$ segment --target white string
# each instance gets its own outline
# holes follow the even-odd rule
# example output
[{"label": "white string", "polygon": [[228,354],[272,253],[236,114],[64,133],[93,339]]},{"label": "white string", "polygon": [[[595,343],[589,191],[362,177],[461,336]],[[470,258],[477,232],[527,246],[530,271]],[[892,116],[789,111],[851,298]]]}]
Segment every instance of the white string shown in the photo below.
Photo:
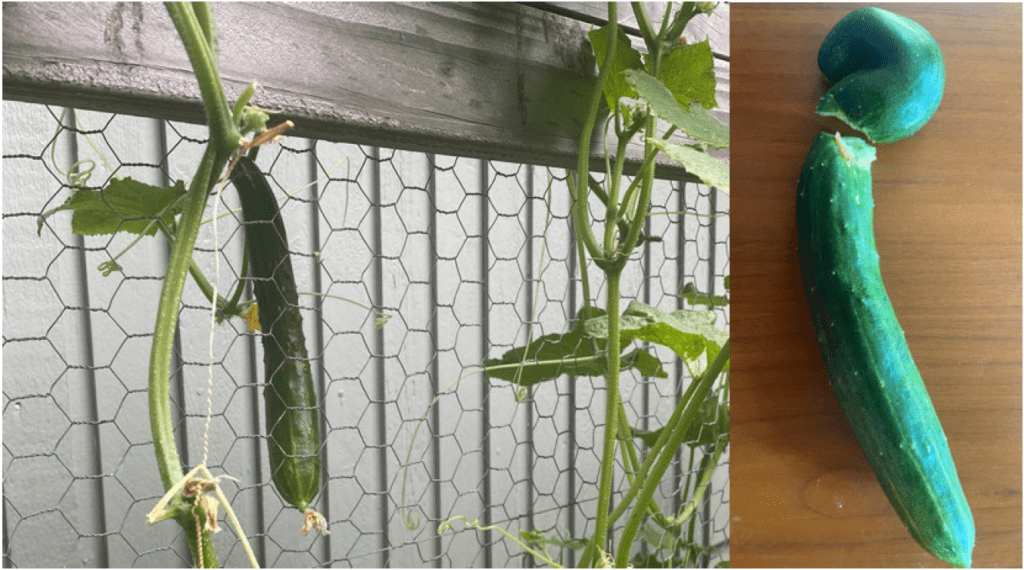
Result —
[{"label": "white string", "polygon": [[235,163],[232,162],[222,179],[218,182],[213,207],[213,240],[214,262],[214,274],[210,316],[210,331],[208,345],[207,410],[203,438],[203,445],[202,464],[207,465],[209,449],[209,436],[212,419],[214,348],[214,342],[216,327],[218,288],[220,276],[220,263],[218,225],[216,221],[222,192],[227,183],[228,175]]}]

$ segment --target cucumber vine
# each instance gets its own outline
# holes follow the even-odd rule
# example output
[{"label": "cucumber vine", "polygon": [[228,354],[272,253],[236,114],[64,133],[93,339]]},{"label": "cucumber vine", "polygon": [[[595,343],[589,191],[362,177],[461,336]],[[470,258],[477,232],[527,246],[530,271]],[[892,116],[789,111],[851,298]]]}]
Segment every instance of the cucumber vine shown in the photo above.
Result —
[{"label": "cucumber vine", "polygon": [[[710,14],[715,6],[704,2],[685,2],[674,12],[669,2],[659,28],[655,31],[642,3],[631,3],[647,52],[643,54],[634,49],[619,25],[616,3],[608,3],[608,24],[588,33],[599,70],[587,102],[586,117],[579,139],[577,168],[565,178],[572,199],[571,220],[575,232],[584,300],[575,326],[567,333],[546,335],[485,362],[482,370],[492,378],[508,381],[520,390],[563,375],[605,377],[605,418],[594,532],[586,541],[561,541],[582,549],[579,566],[691,565],[711,552],[693,545],[695,507],[705,495],[713,472],[728,443],[728,381],[715,391],[716,380],[729,368],[729,335],[714,327],[715,314],[710,310],[664,311],[634,300],[621,312],[621,275],[638,246],[659,239],[642,231],[650,209],[657,157],[662,153],[709,186],[728,193],[728,164],[709,154],[707,149],[728,147],[728,129],[708,112],[717,105],[712,54],[707,40],[689,45],[680,39],[688,21],[701,14]],[[693,379],[665,426],[653,433],[630,429],[620,393],[620,371],[631,369],[646,377],[667,377],[660,361],[644,347],[623,353],[635,340],[670,347],[688,368]],[[689,442],[691,477],[696,446],[706,449],[694,481],[687,477],[682,508],[674,516],[662,513],[653,496],[677,451]],[[605,141],[610,130],[617,136],[612,153],[605,144],[605,185],[590,175],[591,144],[602,110],[609,112],[603,127]],[[482,526],[475,521],[467,525],[482,530],[496,529],[544,564],[560,567],[544,548],[540,553],[534,546],[554,543],[532,528],[521,532],[526,544],[498,526]],[[633,542],[638,536],[645,542],[685,550],[685,557],[659,560],[650,555],[631,557]],[[602,309],[591,304],[587,257],[603,272],[607,301]],[[689,282],[678,294],[692,305],[725,306],[729,298],[701,293]],[[627,185],[622,182],[631,142],[637,138],[644,144],[638,174]],[[611,507],[616,453],[621,455],[628,487],[613,511]],[[603,228],[591,221],[592,196],[605,209]],[[608,545],[613,524],[626,521],[616,551]],[[640,462],[633,438],[648,444],[647,456]],[[678,132],[694,142],[682,143],[670,138]],[[688,523],[688,541],[682,540],[683,526]],[[451,519],[438,530],[451,529]]]}]

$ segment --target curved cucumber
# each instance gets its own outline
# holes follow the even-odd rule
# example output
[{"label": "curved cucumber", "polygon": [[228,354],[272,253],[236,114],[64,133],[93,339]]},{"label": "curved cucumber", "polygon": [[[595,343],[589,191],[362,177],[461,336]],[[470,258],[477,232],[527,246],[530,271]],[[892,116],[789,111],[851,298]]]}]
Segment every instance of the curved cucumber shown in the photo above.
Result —
[{"label": "curved cucumber", "polygon": [[269,463],[272,479],[282,498],[301,511],[305,511],[318,492],[321,465],[319,456],[320,444],[317,404],[298,304],[298,298],[285,229],[276,198],[258,166],[244,155],[239,160],[231,176],[239,192],[245,226],[246,244],[251,263],[251,274],[262,334],[266,383],[264,393]]},{"label": "curved cucumber", "polygon": [[863,451],[893,507],[918,543],[934,556],[959,567],[969,567],[975,538],[974,523],[952,460],[947,441],[884,288],[873,233],[870,167],[876,150],[862,139],[821,133],[813,143],[798,183],[797,214],[799,256],[803,283],[830,384]]},{"label": "curved cucumber", "polygon": [[945,65],[939,46],[929,32],[912,20],[879,8],[865,7],[853,11],[836,24],[826,38],[818,54],[818,66],[833,85],[820,102],[817,111],[821,115],[834,116],[861,131],[876,143],[894,142],[910,136],[924,125],[939,107],[945,85]]}]

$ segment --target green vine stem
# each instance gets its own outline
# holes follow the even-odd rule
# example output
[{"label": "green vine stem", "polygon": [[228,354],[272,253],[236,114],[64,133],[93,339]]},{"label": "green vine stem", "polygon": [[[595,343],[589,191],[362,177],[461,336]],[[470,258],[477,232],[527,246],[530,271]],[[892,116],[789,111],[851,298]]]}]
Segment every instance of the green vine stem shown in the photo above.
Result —
[{"label": "green vine stem", "polygon": [[628,563],[631,545],[646,511],[645,505],[650,501],[664,474],[674,458],[674,454],[668,451],[673,450],[681,444],[689,426],[698,413],[701,405],[729,358],[729,341],[726,341],[719,353],[701,377],[695,382],[696,386],[679,421],[675,426],[663,452],[659,454],[639,494],[636,506],[630,514],[621,538],[621,547],[616,556],[616,566],[623,567]]},{"label": "green vine stem", "polygon": [[[170,490],[184,475],[175,443],[170,405],[169,376],[172,350],[182,294],[208,195],[231,156],[237,150],[241,137],[227,101],[218,71],[215,32],[209,6],[198,5],[199,18],[192,4],[167,2],[165,7],[178,32],[189,58],[201,92],[210,132],[210,139],[189,188],[177,235],[172,245],[170,259],[158,306],[150,359],[149,378],[149,411],[157,464],[165,490]],[[216,554],[208,532],[196,533],[196,522],[191,507],[179,496],[172,501],[170,509],[184,530],[196,564],[206,568],[218,567]]]},{"label": "green vine stem", "polygon": [[[217,302],[219,318],[227,318],[241,314],[239,302],[244,284],[244,277],[247,271],[247,258],[243,256],[240,278],[236,284],[232,299],[230,301],[217,294],[215,301],[214,290],[212,286],[193,259],[189,259],[188,270],[199,290],[209,302]],[[173,244],[176,238],[169,232],[165,231],[166,238]]]},{"label": "green vine stem", "polygon": [[437,531],[439,535],[452,528],[452,521],[460,519],[465,523],[467,527],[476,529],[482,531],[495,530],[516,544],[526,552],[532,555],[542,562],[553,568],[559,569],[564,568],[544,552],[539,552],[535,550],[515,536],[511,534],[503,528],[497,525],[482,526],[478,519],[470,520],[463,515],[456,515],[440,524]]},{"label": "green vine stem", "polygon": [[[149,413],[158,467],[165,490],[174,486],[183,475],[174,437],[170,403],[169,374],[174,337],[183,287],[197,234],[208,191],[216,157],[212,144],[206,150],[190,186],[179,234],[172,247],[170,263],[165,277],[158,308],[149,368]],[[190,507],[178,496],[169,507],[176,512],[174,518],[182,525],[197,564],[205,568],[217,567],[216,554],[211,543],[208,548],[204,542],[200,561],[195,530],[195,521]]]},{"label": "green vine stem", "polygon": [[673,517],[676,521],[682,521],[691,516],[702,499],[711,481],[712,476],[720,458],[724,452],[726,445],[722,442],[716,442],[712,455],[705,455],[701,465],[698,469],[700,476],[698,480],[693,494],[686,503],[680,513]]},{"label": "green vine stem", "polygon": [[212,66],[213,72],[215,77],[220,77],[219,66],[219,42],[213,17],[212,8],[207,2],[194,2],[191,3],[197,24],[201,30],[207,45],[210,56],[209,61]]},{"label": "green vine stem", "polygon": [[249,261],[247,255],[243,255],[242,258],[240,271],[238,275],[238,281],[235,287],[235,289],[230,299],[227,303],[227,307],[229,310],[233,310],[239,307],[239,303],[244,289],[245,279],[248,275],[249,269]]},{"label": "green vine stem", "polygon": [[[205,19],[209,19],[204,29],[192,8],[191,4],[179,2],[167,2],[165,6],[183,42],[199,86],[210,130],[210,141],[225,158],[236,151],[241,141],[241,135],[233,118],[219,75],[214,53],[206,40],[206,31],[213,33],[211,14],[206,14]],[[200,10],[209,10],[208,6]]]},{"label": "green vine stem", "polygon": [[[614,525],[627,510],[641,489],[642,483],[648,479],[648,474],[656,460],[665,448],[672,434],[680,423],[682,415],[687,408],[700,382],[691,382],[680,398],[672,414],[661,431],[660,435],[649,449],[645,460],[635,472],[634,481],[609,517],[609,525]],[[596,537],[592,536],[588,543],[580,560],[580,567],[587,566],[599,545],[596,541]],[[675,448],[669,448],[668,453],[674,456]]]},{"label": "green vine stem", "polygon": [[577,239],[576,244],[577,248],[578,262],[580,273],[582,289],[583,301],[582,309],[586,309],[591,306],[588,270],[586,264],[585,246],[584,246],[582,241]]},{"label": "green vine stem", "polygon": [[655,33],[642,3],[638,2],[631,2],[631,7],[633,11],[636,22],[647,47],[649,53],[653,54],[659,50],[660,46],[658,42],[659,38]]},{"label": "green vine stem", "polygon": [[[590,175],[589,180],[589,189],[598,197],[602,204],[607,205],[609,200],[608,195],[594,177]],[[628,209],[618,216],[616,222],[619,232],[620,238],[625,238],[628,234],[630,228],[630,224],[627,220],[630,214]],[[639,242],[658,242],[662,241],[662,237],[641,234]],[[629,204],[632,194],[632,190],[637,185],[634,182],[627,190],[623,204]]]},{"label": "green vine stem", "polygon": [[[614,474],[614,462],[618,433],[620,397],[619,393],[621,340],[619,334],[620,287],[621,273],[639,236],[632,236],[637,224],[642,225],[642,215],[633,220],[623,248],[616,247],[616,234],[619,218],[619,183],[627,140],[619,140],[616,160],[606,202],[606,215],[603,247],[597,246],[589,232],[587,191],[589,187],[589,167],[590,139],[596,118],[597,109],[603,94],[603,87],[615,57],[618,37],[616,4],[612,1],[608,6],[609,31],[605,57],[591,99],[587,117],[580,139],[573,218],[587,248],[605,274],[607,287],[606,310],[608,318],[608,343],[607,348],[605,425],[601,459],[595,529],[581,562],[594,560],[596,551],[606,543],[610,522],[610,505]],[[653,173],[653,162],[651,167],[642,170],[638,175],[645,178],[643,186],[648,192],[641,191],[639,211],[646,211],[651,189]],[[653,134],[654,118],[649,115],[646,119],[646,129],[649,135]]]},{"label": "green vine stem", "polygon": [[609,267],[606,271],[607,291],[607,300],[606,307],[608,319],[607,361],[606,380],[605,424],[597,507],[594,537],[594,542],[599,546],[606,542],[609,525],[609,509],[613,484],[615,450],[618,427],[619,384],[621,340],[619,336],[619,325],[620,287],[621,271]]},{"label": "green vine stem", "polygon": [[[604,253],[606,258],[610,259],[614,258],[618,242],[616,232],[617,225],[621,218],[619,207],[619,190],[627,147],[629,142],[628,138],[621,138],[617,144],[614,167],[607,169],[610,173],[609,187],[607,197],[604,201],[606,209],[606,217],[604,241]],[[588,186],[590,177],[588,172],[587,180]],[[618,117],[618,111],[614,114]]]},{"label": "green vine stem", "polygon": [[603,250],[596,240],[589,223],[588,198],[589,159],[591,139],[597,119],[597,114],[603,95],[603,89],[615,59],[618,38],[617,9],[615,2],[608,2],[609,24],[609,35],[605,57],[592,92],[579,140],[577,169],[573,180],[570,181],[570,190],[574,193],[573,216],[577,238],[583,242],[591,255],[596,259],[604,259]]}]

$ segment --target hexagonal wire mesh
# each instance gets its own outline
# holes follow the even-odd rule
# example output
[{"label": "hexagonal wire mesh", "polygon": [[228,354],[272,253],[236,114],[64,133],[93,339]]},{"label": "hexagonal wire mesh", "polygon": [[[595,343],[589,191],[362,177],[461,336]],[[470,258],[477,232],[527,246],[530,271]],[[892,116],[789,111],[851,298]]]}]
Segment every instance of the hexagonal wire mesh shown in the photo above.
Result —
[{"label": "hexagonal wire mesh", "polygon": [[[508,382],[471,375],[451,386],[464,373],[530,338],[568,330],[582,301],[564,172],[538,167],[296,139],[263,150],[259,162],[281,199],[299,291],[300,300],[322,413],[326,482],[314,504],[330,522],[330,536],[301,535],[301,514],[284,505],[269,480],[262,424],[262,349],[241,318],[216,325],[209,468],[239,479],[222,484],[263,566],[527,566],[534,560],[496,532],[477,532],[455,522],[454,530],[438,537],[437,524],[457,514],[501,525],[512,533],[536,528],[551,538],[583,537],[592,532],[603,417],[603,378],[561,378],[529,388],[523,399]],[[147,414],[147,375],[150,340],[168,250],[167,239],[123,234],[85,237],[72,233],[69,212],[59,212],[37,226],[40,214],[61,204],[71,192],[66,172],[95,165],[86,186],[99,188],[113,175],[160,185],[190,178],[202,151],[206,127],[4,101],[3,159],[3,555],[7,566],[178,566],[191,564],[180,528],[169,521],[148,527],[143,518],[162,495]],[[642,247],[623,276],[623,295],[669,310],[688,306],[677,295],[685,282],[721,295],[728,270],[728,205],[725,197],[701,186],[658,180],[647,232],[662,239]],[[200,460],[206,414],[210,305],[191,281],[184,294],[171,388],[180,454],[186,469]],[[239,278],[243,241],[234,189],[227,187],[221,198],[215,245],[212,222],[202,229],[194,260],[209,279],[226,295]],[[625,373],[621,388],[633,427],[654,429],[667,419],[690,377],[669,351],[652,347],[670,371],[670,379],[648,379]],[[725,547],[700,563],[713,565],[728,553],[728,454],[724,455],[692,526],[697,543]],[[683,448],[661,489],[660,504],[671,513],[695,484],[693,476],[706,450]],[[248,565],[232,529],[214,536],[222,565]],[[103,277],[97,266],[114,258],[124,269]],[[593,295],[603,304],[598,270],[590,266]],[[727,327],[729,307],[717,307],[719,327]],[[382,329],[369,306],[392,317]],[[566,548],[560,560],[572,565],[577,553]],[[626,486],[619,465],[616,499]]]}]

